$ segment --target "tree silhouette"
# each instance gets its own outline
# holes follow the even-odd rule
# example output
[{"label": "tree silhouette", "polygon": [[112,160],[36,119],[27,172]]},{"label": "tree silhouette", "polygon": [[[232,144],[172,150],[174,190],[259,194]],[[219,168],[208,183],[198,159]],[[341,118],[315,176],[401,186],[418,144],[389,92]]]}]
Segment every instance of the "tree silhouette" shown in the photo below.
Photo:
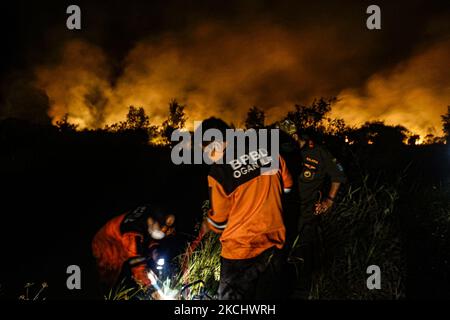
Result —
[{"label": "tree silhouette", "polygon": [[248,129],[252,128],[255,129],[260,129],[264,127],[265,123],[265,115],[264,111],[255,106],[254,106],[249,109],[249,110],[247,114],[247,117],[245,121],[245,128]]},{"label": "tree silhouette", "polygon": [[167,144],[169,143],[172,134],[175,130],[184,128],[187,118],[184,110],[185,106],[178,103],[176,99],[174,99],[169,102],[169,112],[168,119],[163,122],[161,130],[161,135]]},{"label": "tree silhouette", "polygon": [[395,126],[386,125],[383,121],[374,121],[372,122],[367,122],[361,127],[350,132],[351,140],[361,144],[371,144],[388,147],[397,147],[403,144],[408,135],[408,130],[404,127],[399,125]]},{"label": "tree silhouette", "polygon": [[443,125],[443,129],[447,143],[450,143],[450,106],[448,106],[447,109],[447,113],[441,116]]},{"label": "tree silhouette", "polygon": [[141,133],[145,134],[148,138],[153,136],[156,134],[158,127],[151,125],[150,121],[149,116],[146,115],[144,108],[138,107],[130,106],[125,121],[122,121],[105,127],[106,131],[121,132],[130,132]]},{"label": "tree silhouette", "polygon": [[349,129],[344,120],[344,119],[337,118],[339,119],[332,119],[328,118],[326,126],[325,131],[328,135],[332,135],[337,137],[343,139],[345,138]]},{"label": "tree silhouette", "polygon": [[56,126],[60,132],[75,132],[78,126],[77,124],[73,124],[68,121],[68,116],[70,116],[66,113],[60,121],[59,119],[56,123]]},{"label": "tree silhouette", "polygon": [[144,109],[142,107],[138,108],[136,108],[132,106],[130,106],[126,121],[123,124],[125,128],[125,129],[136,130],[143,129],[147,129],[150,127],[150,123],[149,118],[146,114]]},{"label": "tree silhouette", "polygon": [[418,135],[413,135],[409,137],[408,140],[408,145],[413,146],[417,144],[417,142],[420,138],[420,136]]},{"label": "tree silhouette", "polygon": [[424,137],[423,142],[423,144],[427,145],[440,144],[444,144],[446,140],[446,139],[445,135],[444,137],[435,136],[434,134],[430,133],[429,133]]},{"label": "tree silhouette", "polygon": [[295,110],[288,113],[285,119],[291,121],[295,124],[298,132],[304,129],[323,130],[320,125],[326,114],[330,112],[332,104],[337,101],[337,97],[333,97],[328,99],[321,98],[318,100],[314,100],[312,104],[308,106],[306,105],[295,105]]}]

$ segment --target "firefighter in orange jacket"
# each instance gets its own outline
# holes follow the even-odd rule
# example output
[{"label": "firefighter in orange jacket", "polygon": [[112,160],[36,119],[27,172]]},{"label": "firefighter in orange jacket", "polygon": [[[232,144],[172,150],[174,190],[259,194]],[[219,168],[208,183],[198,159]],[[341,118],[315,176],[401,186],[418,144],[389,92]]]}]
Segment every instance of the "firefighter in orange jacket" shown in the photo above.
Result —
[{"label": "firefighter in orange jacket", "polygon": [[[235,154],[233,159],[226,159],[225,150],[230,141],[215,141],[202,146],[212,163],[208,177],[208,183],[210,194],[211,209],[202,227],[221,234],[220,240],[222,245],[221,256],[221,270],[218,294],[220,299],[227,300],[256,299],[279,298],[279,293],[274,290],[277,284],[282,262],[281,257],[281,250],[285,242],[285,228],[282,216],[282,192],[289,192],[293,182],[283,159],[279,157],[279,167],[268,171],[262,170],[275,161],[270,151],[260,146],[255,150],[248,146],[244,155]],[[220,131],[225,138],[228,127],[221,119],[211,118],[202,122],[202,130],[215,129]],[[259,159],[253,163],[248,162],[251,157]],[[219,164],[222,158],[224,164]]]},{"label": "firefighter in orange jacket", "polygon": [[131,277],[137,283],[145,287],[149,286],[151,282],[148,277],[148,272],[147,262],[150,258],[155,261],[158,259],[158,248],[161,240],[166,237],[174,234],[174,225],[175,219],[174,215],[165,213],[158,209],[147,206],[141,206],[131,211],[116,217],[105,224],[98,232],[93,239],[92,246],[93,254],[96,260],[101,283],[108,288],[112,288],[113,286],[127,277],[127,271],[131,271]]}]

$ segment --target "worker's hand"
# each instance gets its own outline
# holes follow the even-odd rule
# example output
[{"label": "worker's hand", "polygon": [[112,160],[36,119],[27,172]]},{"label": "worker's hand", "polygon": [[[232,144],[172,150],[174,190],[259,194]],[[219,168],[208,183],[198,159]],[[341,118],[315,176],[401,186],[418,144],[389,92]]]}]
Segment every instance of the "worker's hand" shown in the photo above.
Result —
[{"label": "worker's hand", "polygon": [[133,278],[138,285],[144,288],[148,288],[151,284],[151,281],[148,276],[148,271],[146,267],[142,264],[132,268],[132,274]]},{"label": "worker's hand", "polygon": [[151,282],[148,278],[147,274],[142,274],[144,275],[139,275],[138,277],[134,277],[135,280],[137,284],[143,288],[145,290],[146,290],[151,286]]},{"label": "worker's hand", "polygon": [[204,219],[201,226],[200,230],[201,234],[205,234],[211,230],[209,227],[208,223],[206,219]]},{"label": "worker's hand", "polygon": [[315,207],[315,215],[319,215],[323,214],[327,212],[331,209],[333,205],[333,201],[331,199],[327,199],[323,201],[316,204]]},{"label": "worker's hand", "polygon": [[162,300],[162,298],[159,292],[157,290],[155,291],[151,294],[152,301],[153,300]]}]

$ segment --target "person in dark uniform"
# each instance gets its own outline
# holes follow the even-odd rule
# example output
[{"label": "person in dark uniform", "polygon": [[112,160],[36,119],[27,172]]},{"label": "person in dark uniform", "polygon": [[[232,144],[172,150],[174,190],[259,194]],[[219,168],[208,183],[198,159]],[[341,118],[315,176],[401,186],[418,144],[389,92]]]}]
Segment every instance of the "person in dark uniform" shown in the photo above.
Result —
[{"label": "person in dark uniform", "polygon": [[[294,138],[299,144],[301,156],[301,165],[298,176],[298,195],[300,210],[297,227],[298,235],[298,240],[294,247],[292,256],[303,262],[299,278],[294,288],[293,294],[292,298],[308,298],[312,282],[312,275],[317,255],[318,248],[317,244],[318,238],[317,228],[320,221],[320,216],[327,213],[332,209],[336,196],[341,184],[345,182],[346,178],[343,168],[325,147],[316,144],[308,133],[294,134]],[[330,186],[328,190],[323,190],[327,179],[331,182]]]}]

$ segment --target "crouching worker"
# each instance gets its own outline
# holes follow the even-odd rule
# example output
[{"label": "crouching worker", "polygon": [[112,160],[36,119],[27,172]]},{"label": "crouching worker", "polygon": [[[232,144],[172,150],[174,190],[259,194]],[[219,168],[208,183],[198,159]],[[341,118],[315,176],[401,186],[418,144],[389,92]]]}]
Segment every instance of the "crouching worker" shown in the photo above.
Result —
[{"label": "crouching worker", "polygon": [[126,287],[130,287],[138,285],[147,288],[152,284],[148,277],[148,270],[157,263],[160,257],[160,253],[164,248],[164,243],[168,238],[172,238],[175,232],[174,226],[175,216],[158,208],[146,205],[137,208],[114,218],[105,224],[94,237],[92,244],[93,255],[95,257],[102,287],[106,292],[118,285],[122,285]]}]

